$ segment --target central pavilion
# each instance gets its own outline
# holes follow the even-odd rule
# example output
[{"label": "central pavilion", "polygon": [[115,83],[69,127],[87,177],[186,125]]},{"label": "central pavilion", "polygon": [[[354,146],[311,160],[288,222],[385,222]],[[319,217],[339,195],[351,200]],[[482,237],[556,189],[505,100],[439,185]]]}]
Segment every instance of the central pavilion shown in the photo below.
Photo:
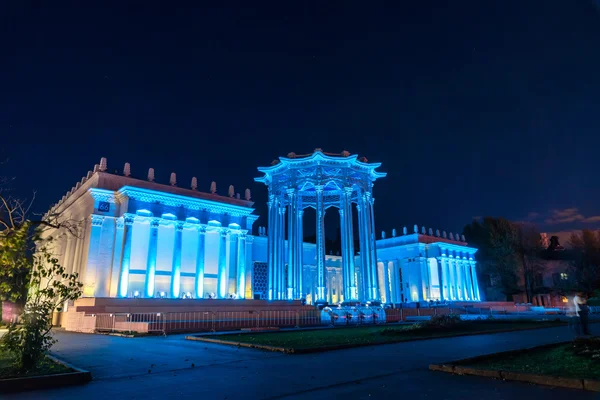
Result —
[{"label": "central pavilion", "polygon": [[[269,194],[268,231],[268,275],[267,298],[273,300],[305,298],[306,294],[317,292],[315,300],[326,300],[326,262],[324,218],[326,209],[333,207],[338,208],[340,217],[343,296],[346,301],[364,301],[380,299],[376,251],[372,188],[376,179],[385,177],[386,173],[376,171],[381,163],[370,163],[365,159],[345,151],[340,154],[325,153],[317,148],[311,155],[298,155],[291,153],[274,161],[271,167],[258,167],[264,176],[254,179],[268,186]],[[303,211],[309,207],[316,209],[316,291],[303,282]],[[358,210],[358,227],[360,252],[359,267],[356,269],[353,232],[353,202]],[[287,219],[287,250],[286,245],[286,215]]]}]

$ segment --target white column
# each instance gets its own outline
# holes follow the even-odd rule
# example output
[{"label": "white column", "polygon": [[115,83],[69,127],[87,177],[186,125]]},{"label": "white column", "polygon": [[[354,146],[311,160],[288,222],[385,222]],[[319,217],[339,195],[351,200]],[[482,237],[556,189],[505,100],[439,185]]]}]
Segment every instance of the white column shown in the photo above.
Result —
[{"label": "white column", "polygon": [[481,301],[480,293],[476,268],[476,264],[475,260],[470,262],[471,266],[471,273],[473,281],[474,291],[474,297],[477,301]]},{"label": "white column", "polygon": [[376,253],[374,209],[374,200],[371,196],[370,192],[367,193],[368,221],[369,243],[370,256],[371,280],[372,286],[371,291],[371,295],[374,300],[380,300],[380,294],[379,281],[377,275],[378,271],[377,266],[378,259]]},{"label": "white column", "polygon": [[61,265],[65,270],[65,273],[69,274],[73,273],[73,259],[75,251],[76,242],[75,241],[76,238],[68,231],[66,234],[66,247]]},{"label": "white column", "polygon": [[453,274],[450,267],[450,259],[446,256],[443,257],[444,265],[444,274],[446,278],[446,299],[450,301],[455,300],[454,289],[453,290],[454,284],[454,279]]},{"label": "white column", "polygon": [[391,295],[390,284],[390,275],[388,261],[383,261],[383,271],[384,279],[385,293],[386,303],[393,303]]},{"label": "white column", "polygon": [[325,261],[326,256],[325,251],[325,244],[324,221],[325,212],[324,201],[324,191],[323,186],[315,186],[316,194],[316,230],[317,252],[317,294],[318,300],[325,300],[325,280],[326,278]]},{"label": "white column", "polygon": [[440,299],[442,302],[446,300],[446,292],[445,294],[444,289],[446,278],[444,272],[443,262],[443,258],[441,257],[437,257],[438,279],[439,283]]},{"label": "white column", "polygon": [[364,193],[359,193],[359,202],[357,206],[358,210],[359,222],[360,250],[361,267],[360,271],[361,287],[359,293],[359,300],[362,302],[370,300],[370,289],[371,285],[370,283],[371,275],[369,269],[370,258],[369,243],[367,224],[367,219],[366,215],[368,211],[366,204],[366,199]]},{"label": "white column", "polygon": [[419,263],[421,274],[421,287],[420,294],[424,300],[430,300],[430,277],[428,261],[425,257],[419,257]]},{"label": "white column", "polygon": [[147,265],[146,271],[145,294],[146,297],[150,298],[154,297],[155,284],[156,264],[157,254],[158,232],[158,228],[160,224],[160,219],[156,218],[152,218],[150,222],[150,234],[148,250]]},{"label": "white column", "polygon": [[127,297],[128,293],[129,277],[130,262],[131,252],[131,242],[134,217],[133,215],[124,215],[124,239],[123,248],[120,265],[121,264],[120,272],[119,287],[118,293],[119,297]]},{"label": "white column", "polygon": [[91,215],[91,230],[87,263],[84,277],[83,278],[83,297],[92,297],[95,293],[98,269],[98,254],[100,247],[102,228],[105,216]]},{"label": "white column", "polygon": [[198,226],[198,243],[196,259],[196,265],[195,288],[195,298],[204,298],[204,271],[205,267],[206,231],[206,226]]},{"label": "white column", "polygon": [[[344,290],[344,297],[346,301],[350,299],[349,290],[349,270],[348,266],[347,243],[347,238],[345,233],[346,229],[345,212],[345,208],[342,200],[342,204],[340,204],[339,212],[340,220],[341,245],[342,267],[342,278]],[[344,198],[341,199],[344,200]]]},{"label": "white column", "polygon": [[463,289],[464,297],[466,301],[472,301],[472,298],[470,294],[470,280],[468,271],[468,267],[466,262],[461,260],[460,263],[461,270],[463,279]]},{"label": "white column", "polygon": [[180,282],[181,268],[182,235],[183,225],[182,223],[176,223],[175,228],[174,248],[173,255],[172,268],[171,291],[171,298],[179,298],[181,286]]},{"label": "white column", "polygon": [[251,235],[246,235],[246,248],[245,252],[246,256],[245,266],[246,274],[246,291],[245,298],[252,299],[254,294],[253,279],[253,270],[254,266],[253,259],[253,253],[252,249],[254,237]]},{"label": "white column", "polygon": [[275,269],[277,257],[277,247],[276,242],[278,218],[278,207],[275,202],[275,196],[270,193],[268,204],[268,230],[267,253],[268,272],[267,281],[267,299],[272,301],[275,297]]},{"label": "white column", "polygon": [[294,296],[294,287],[296,286],[295,277],[297,259],[296,258],[296,247],[297,249],[296,238],[297,233],[296,229],[297,219],[296,211],[297,213],[296,189],[287,189],[288,199],[288,225],[287,229],[288,235],[287,241],[288,245],[288,260],[286,298],[289,300],[293,300]]},{"label": "white column", "polygon": [[227,297],[228,282],[227,269],[227,265],[226,263],[227,259],[226,255],[227,249],[227,242],[228,230],[222,227],[220,231],[219,249],[218,268],[217,297],[222,299]]},{"label": "white column", "polygon": [[285,272],[286,257],[285,250],[285,216],[286,210],[283,199],[284,198],[280,197],[279,206],[279,224],[278,233],[279,231],[278,242],[279,247],[278,258],[279,258],[277,272],[278,282],[277,299],[281,300],[285,299],[285,283],[286,279]]},{"label": "white column", "polygon": [[296,277],[296,285],[295,289],[296,293],[296,298],[304,298],[303,276],[304,262],[303,257],[304,253],[303,242],[303,214],[304,212],[299,202],[298,206],[299,208],[297,212],[297,223],[296,225],[297,229],[296,242],[297,246],[296,255],[297,262]]},{"label": "white column", "polygon": [[[121,267],[121,263],[124,241],[125,238],[124,233],[125,222],[123,217],[116,219],[115,245],[114,247],[113,254],[110,289],[109,296],[112,297],[117,297],[119,292],[119,283]],[[78,260],[79,250],[80,252],[79,238],[77,242],[74,260]]]},{"label": "white column", "polygon": [[456,269],[457,283],[457,291],[459,300],[463,301],[465,300],[464,295],[464,280],[459,257],[461,256],[457,256],[454,260],[454,268]]},{"label": "white column", "polygon": [[239,286],[238,279],[238,248],[239,244],[238,242],[240,231],[230,232],[228,243],[228,272],[227,274],[229,279],[235,278],[233,289],[230,288],[230,284],[228,281],[227,294],[236,293]]},{"label": "white column", "polygon": [[342,255],[348,259],[345,264],[347,269],[348,283],[344,282],[344,285],[347,289],[348,295],[349,295],[348,300],[357,300],[357,284],[355,278],[354,246],[353,229],[353,221],[352,217],[353,213],[352,206],[352,197],[353,187],[345,187],[343,195],[344,197],[343,203],[345,212],[344,211],[345,224],[344,222],[345,229],[342,233],[346,238],[346,248]]}]

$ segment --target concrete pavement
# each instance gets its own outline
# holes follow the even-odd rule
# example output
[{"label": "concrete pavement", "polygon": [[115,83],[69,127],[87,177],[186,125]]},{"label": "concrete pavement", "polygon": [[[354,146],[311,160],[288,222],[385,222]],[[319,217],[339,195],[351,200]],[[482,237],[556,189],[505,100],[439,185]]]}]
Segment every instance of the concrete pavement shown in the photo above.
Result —
[{"label": "concrete pavement", "polygon": [[497,381],[474,377],[462,377],[427,371],[428,364],[572,339],[567,327],[539,330],[472,336],[393,344],[305,355],[291,355],[187,341],[181,335],[165,337],[128,338],[58,332],[54,354],[93,373],[94,381],[84,386],[18,394],[2,397],[9,399],[163,399],[173,397],[184,399],[257,399],[294,398],[327,399],[338,398],[351,399],[404,397],[409,395],[439,399],[467,399],[471,398],[510,399],[539,395],[544,396],[544,400],[561,399],[574,394],[580,399],[597,399],[599,394],[534,386],[522,383]]}]

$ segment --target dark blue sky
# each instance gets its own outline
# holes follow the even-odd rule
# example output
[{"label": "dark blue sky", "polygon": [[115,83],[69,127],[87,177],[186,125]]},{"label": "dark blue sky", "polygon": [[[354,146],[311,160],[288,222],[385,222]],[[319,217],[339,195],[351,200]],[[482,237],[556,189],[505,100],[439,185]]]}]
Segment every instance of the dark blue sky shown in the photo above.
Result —
[{"label": "dark blue sky", "polygon": [[416,224],[457,232],[476,215],[501,215],[513,219],[532,218],[548,232],[600,226],[598,170],[600,141],[600,16],[592,1],[514,1],[390,2],[377,7],[365,2],[239,2],[213,2],[213,6],[177,7],[149,2],[94,3],[98,6],[86,8],[70,3],[4,2],[0,8],[0,155],[8,160],[0,174],[16,177],[14,189],[23,195],[38,190],[36,209],[43,210],[56,201],[105,155],[111,171],[130,161],[134,175],[144,177],[149,166],[155,168],[158,180],[167,182],[170,172],[176,172],[182,187],[195,175],[206,192],[214,179],[222,195],[232,183],[240,193],[249,186],[262,216],[267,190],[253,182],[257,166],[269,164],[275,157],[291,152],[307,153],[318,147],[330,152],[350,151],[382,163],[389,176],[375,185],[377,231]]}]

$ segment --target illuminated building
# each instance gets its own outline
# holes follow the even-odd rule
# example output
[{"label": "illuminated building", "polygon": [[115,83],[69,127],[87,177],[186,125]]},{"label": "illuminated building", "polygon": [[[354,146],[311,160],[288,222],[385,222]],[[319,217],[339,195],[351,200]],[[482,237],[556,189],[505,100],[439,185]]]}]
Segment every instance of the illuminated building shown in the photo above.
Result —
[{"label": "illuminated building", "polygon": [[[63,230],[51,232],[55,239],[55,253],[68,272],[78,272],[84,285],[84,297],[195,298],[218,298],[307,299],[311,304],[320,299],[331,302],[381,300],[392,303],[433,300],[476,301],[480,299],[473,257],[476,250],[454,236],[413,233],[376,241],[372,189],[375,180],[386,175],[375,171],[379,165],[346,153],[331,156],[318,149],[310,155],[281,157],[272,167],[258,168],[265,176],[256,179],[269,187],[269,235],[265,227],[252,227],[257,219],[248,189],[242,200],[230,185],[228,196],[217,195],[214,181],[209,194],[197,191],[197,180],[193,177],[190,189],[179,187],[173,173],[168,185],[154,182],[154,170],[150,169],[146,180],[132,178],[128,163],[121,174],[107,172],[107,163],[105,158],[48,212],[76,222],[77,236]],[[326,255],[324,241],[324,212],[331,206],[339,210],[342,235],[342,256]],[[306,207],[316,208],[317,244],[303,242],[302,214]],[[358,226],[354,230],[352,214],[355,206],[358,214]],[[354,248],[354,232],[358,235],[360,251]]]}]

